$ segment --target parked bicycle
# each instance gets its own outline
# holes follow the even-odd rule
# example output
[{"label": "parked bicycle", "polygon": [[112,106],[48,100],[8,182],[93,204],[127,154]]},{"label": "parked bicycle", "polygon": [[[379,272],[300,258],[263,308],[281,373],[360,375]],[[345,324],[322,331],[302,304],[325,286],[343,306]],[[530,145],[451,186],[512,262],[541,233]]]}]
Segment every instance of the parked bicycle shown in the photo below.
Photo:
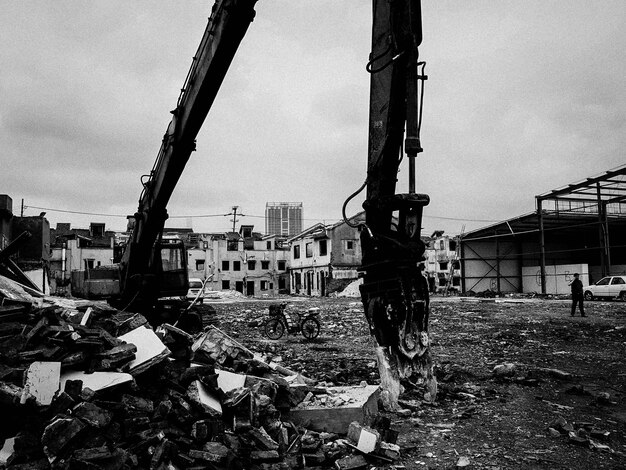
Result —
[{"label": "parked bicycle", "polygon": [[313,339],[318,336],[321,328],[318,318],[319,314],[319,308],[310,308],[306,313],[290,312],[286,311],[287,303],[270,305],[269,310],[269,317],[266,321],[264,327],[265,334],[269,339],[276,340],[282,337],[285,332],[295,334],[301,333],[307,339]]}]

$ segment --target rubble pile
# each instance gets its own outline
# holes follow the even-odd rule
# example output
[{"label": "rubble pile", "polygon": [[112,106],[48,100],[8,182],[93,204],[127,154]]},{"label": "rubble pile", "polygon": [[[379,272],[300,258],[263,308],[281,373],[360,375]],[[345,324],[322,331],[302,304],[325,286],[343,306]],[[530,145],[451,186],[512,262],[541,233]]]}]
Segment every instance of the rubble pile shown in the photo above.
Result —
[{"label": "rubble pile", "polygon": [[74,469],[171,468],[260,469],[319,468],[359,469],[375,463],[380,469],[400,457],[389,421],[379,418],[376,412],[377,387],[364,385],[357,387],[365,399],[354,398],[349,387],[338,391],[314,385],[312,381],[277,364],[267,362],[212,325],[195,337],[167,323],[153,330],[142,315],[118,311],[104,305],[46,305],[41,300],[35,303],[18,303],[0,308],[0,411],[4,417],[0,432],[0,467],[31,469],[58,468]]},{"label": "rubble pile", "polygon": [[335,295],[339,297],[360,298],[361,295],[359,287],[363,283],[363,279],[357,279],[349,284],[340,292]]}]

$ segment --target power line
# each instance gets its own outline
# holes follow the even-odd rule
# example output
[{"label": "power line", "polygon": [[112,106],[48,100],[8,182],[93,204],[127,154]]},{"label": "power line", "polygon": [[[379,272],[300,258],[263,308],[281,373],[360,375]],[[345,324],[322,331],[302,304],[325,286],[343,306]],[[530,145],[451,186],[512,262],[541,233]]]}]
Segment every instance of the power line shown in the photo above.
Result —
[{"label": "power line", "polygon": [[501,222],[501,220],[485,219],[476,219],[460,218],[437,216],[423,214],[423,218],[439,219],[443,220],[458,221],[483,222],[488,223],[498,222]]},{"label": "power line", "polygon": [[[53,212],[67,213],[81,215],[88,215],[110,217],[114,217],[127,218],[127,215],[114,214],[100,213],[89,212],[68,210],[57,209],[34,206],[24,206],[25,209],[35,209]],[[193,216],[171,216],[168,218],[195,218],[218,217],[225,217],[233,214],[229,213],[227,214],[209,214]],[[243,216],[240,213],[239,216]]]},{"label": "power line", "polygon": [[85,215],[101,216],[110,217],[121,217],[126,218],[126,215],[112,214],[99,213],[85,212],[79,211],[65,210],[49,208],[34,206],[24,206],[24,209],[35,209],[54,212],[68,213],[72,214]]},{"label": "power line", "polygon": [[[25,205],[24,209],[34,209],[55,212],[83,215],[126,218],[129,216],[127,215],[114,214],[106,213],[100,213],[83,211],[69,210],[49,208],[37,206]],[[460,218],[429,215],[424,214],[422,218],[456,221],[485,222],[483,223],[499,222],[501,220]],[[172,219],[178,219],[224,217],[231,216],[232,213],[220,214],[209,214],[187,215],[173,215],[168,218]],[[337,218],[327,218],[322,217],[318,218],[304,218],[301,220],[316,221],[320,221],[320,220],[332,222],[335,221],[337,222],[343,219]],[[242,217],[259,218],[264,219],[266,215],[255,215],[239,213],[238,216]]]}]

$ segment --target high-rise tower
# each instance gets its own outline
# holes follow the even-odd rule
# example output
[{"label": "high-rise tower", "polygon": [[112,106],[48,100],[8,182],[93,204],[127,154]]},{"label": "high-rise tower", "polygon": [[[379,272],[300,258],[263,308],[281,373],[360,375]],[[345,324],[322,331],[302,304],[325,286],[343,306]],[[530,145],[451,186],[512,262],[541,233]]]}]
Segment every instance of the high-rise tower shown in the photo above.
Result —
[{"label": "high-rise tower", "polygon": [[267,202],[265,213],[265,233],[268,235],[273,234],[279,236],[285,236],[290,237],[299,234],[303,228],[303,204],[300,202]]}]

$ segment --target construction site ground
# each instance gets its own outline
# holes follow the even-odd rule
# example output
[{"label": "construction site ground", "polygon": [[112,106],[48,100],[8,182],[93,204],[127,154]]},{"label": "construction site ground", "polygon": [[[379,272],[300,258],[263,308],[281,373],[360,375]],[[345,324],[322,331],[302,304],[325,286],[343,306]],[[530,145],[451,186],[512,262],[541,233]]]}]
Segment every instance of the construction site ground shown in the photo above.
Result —
[{"label": "construction site ground", "polygon": [[[401,397],[402,412],[388,414],[399,433],[398,442],[402,453],[401,464],[410,469],[478,468],[483,469],[626,469],[626,302],[586,302],[587,317],[570,317],[568,300],[447,298],[435,297],[431,299],[430,330],[435,371],[439,384],[439,396],[434,404],[423,403],[421,386],[405,382],[405,390]],[[287,297],[279,299],[233,299],[220,301],[204,300],[216,310],[212,322],[254,351],[269,355],[278,363],[319,381],[341,385],[357,385],[363,381],[378,384],[378,373],[374,355],[375,341],[370,336],[359,298],[326,298]],[[289,334],[274,342],[264,337],[262,322],[267,317],[269,303],[288,301],[287,312],[303,312],[312,307],[320,307],[321,336],[309,342],[300,334]],[[494,374],[494,368],[503,364],[513,364],[498,368],[500,374]]]}]

